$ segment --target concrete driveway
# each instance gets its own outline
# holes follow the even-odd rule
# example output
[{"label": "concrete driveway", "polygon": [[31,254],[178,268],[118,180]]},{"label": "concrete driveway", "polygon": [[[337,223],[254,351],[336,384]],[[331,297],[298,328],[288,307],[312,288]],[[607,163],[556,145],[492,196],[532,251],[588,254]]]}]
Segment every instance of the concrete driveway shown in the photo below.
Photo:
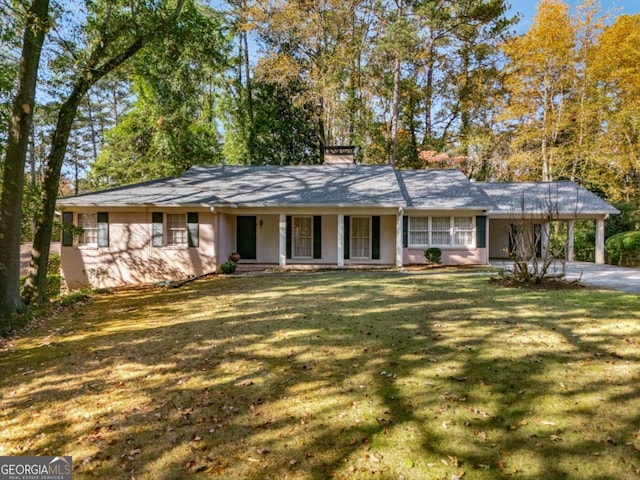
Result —
[{"label": "concrete driveway", "polygon": [[[598,265],[586,262],[567,262],[567,280],[579,280],[583,284],[595,287],[613,289],[631,293],[640,294],[640,269],[620,267],[611,265]],[[511,268],[512,263],[508,261],[498,260],[492,260],[491,265],[501,268]],[[557,265],[556,270],[561,272],[561,265]]]}]

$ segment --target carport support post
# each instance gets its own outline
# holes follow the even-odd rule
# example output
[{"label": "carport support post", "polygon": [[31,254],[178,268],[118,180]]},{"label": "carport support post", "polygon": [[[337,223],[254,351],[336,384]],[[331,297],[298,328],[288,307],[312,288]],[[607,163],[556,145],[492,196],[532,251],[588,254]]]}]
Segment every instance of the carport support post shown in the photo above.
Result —
[{"label": "carport support post", "polygon": [[279,267],[286,267],[286,215],[280,213],[279,218]]},{"label": "carport support post", "polygon": [[567,261],[571,262],[574,261],[574,246],[575,224],[574,220],[569,220],[567,223]]},{"label": "carport support post", "polygon": [[337,267],[343,267],[344,265],[344,214],[338,214],[337,237]]},{"label": "carport support post", "polygon": [[396,222],[396,249],[395,262],[397,267],[403,267],[403,209],[404,208],[400,207],[397,215]]},{"label": "carport support post", "polygon": [[605,233],[604,222],[604,218],[596,219],[596,230],[595,253],[595,264],[605,264],[605,248],[604,237]]}]

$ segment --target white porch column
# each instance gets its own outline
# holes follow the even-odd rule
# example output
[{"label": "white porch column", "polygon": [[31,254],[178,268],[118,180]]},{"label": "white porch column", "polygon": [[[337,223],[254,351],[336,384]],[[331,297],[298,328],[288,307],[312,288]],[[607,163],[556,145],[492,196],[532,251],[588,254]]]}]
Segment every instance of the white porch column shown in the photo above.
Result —
[{"label": "white porch column", "polygon": [[279,218],[279,267],[286,267],[286,215],[280,213]]},{"label": "white porch column", "polygon": [[567,261],[574,261],[574,249],[575,221],[570,219],[567,223],[568,228],[567,229]]},{"label": "white porch column", "polygon": [[340,267],[344,266],[344,214],[338,214],[337,237],[337,266]]},{"label": "white porch column", "polygon": [[403,267],[403,209],[404,208],[400,207],[396,219],[396,250],[395,261],[397,267]]},{"label": "white porch column", "polygon": [[542,258],[546,258],[549,254],[550,242],[551,232],[550,227],[550,223],[546,222],[541,225],[541,248]]},{"label": "white porch column", "polygon": [[605,264],[605,247],[604,236],[605,232],[604,225],[604,218],[600,218],[596,220],[596,229],[595,252],[595,264]]}]

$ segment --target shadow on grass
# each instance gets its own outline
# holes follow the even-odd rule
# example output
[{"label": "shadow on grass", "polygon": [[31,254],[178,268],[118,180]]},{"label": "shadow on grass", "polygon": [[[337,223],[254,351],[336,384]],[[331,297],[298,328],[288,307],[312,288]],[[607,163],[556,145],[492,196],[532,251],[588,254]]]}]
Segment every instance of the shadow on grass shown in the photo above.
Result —
[{"label": "shadow on grass", "polygon": [[331,272],[311,275],[297,274],[206,280],[178,290],[127,292],[102,297],[80,310],[66,312],[33,337],[16,342],[12,349],[2,353],[2,455],[73,455],[76,478],[179,478],[192,476],[253,479],[272,478],[448,478],[465,473],[470,478],[490,479],[516,474],[521,478],[635,478],[640,465],[639,372],[640,332],[637,297],[591,291],[526,292],[489,286],[485,277],[474,275],[411,275]]}]

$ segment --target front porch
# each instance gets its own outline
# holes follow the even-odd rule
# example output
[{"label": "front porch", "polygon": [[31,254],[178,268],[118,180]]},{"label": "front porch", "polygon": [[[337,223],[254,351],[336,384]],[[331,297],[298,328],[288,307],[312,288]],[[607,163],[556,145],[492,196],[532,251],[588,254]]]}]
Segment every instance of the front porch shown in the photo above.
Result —
[{"label": "front porch", "polygon": [[297,268],[346,267],[353,265],[363,265],[367,267],[377,267],[402,266],[403,245],[402,241],[403,225],[401,208],[385,209],[346,209],[340,212],[319,212],[308,209],[293,210],[287,212],[241,211],[217,211],[216,228],[218,234],[216,240],[217,264],[223,263],[235,251],[242,257],[238,265],[245,269],[250,266],[286,268],[290,266]]}]

